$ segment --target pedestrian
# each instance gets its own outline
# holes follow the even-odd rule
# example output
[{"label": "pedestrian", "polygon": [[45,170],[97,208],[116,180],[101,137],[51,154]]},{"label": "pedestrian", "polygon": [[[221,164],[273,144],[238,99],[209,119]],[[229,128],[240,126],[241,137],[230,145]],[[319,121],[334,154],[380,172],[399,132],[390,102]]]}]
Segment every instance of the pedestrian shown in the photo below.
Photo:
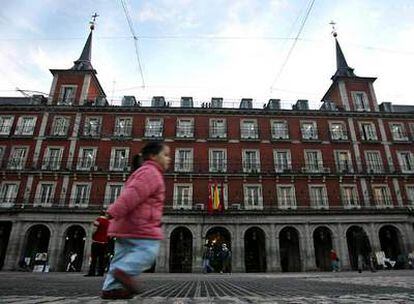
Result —
[{"label": "pedestrian", "polygon": [[220,273],[227,273],[225,272],[231,273],[231,251],[228,249],[226,244],[224,243],[223,242],[222,247],[220,253],[219,253],[222,266],[222,271],[221,269]]},{"label": "pedestrian", "polygon": [[332,271],[335,272],[339,271],[339,259],[334,249],[331,249],[330,254],[330,259],[331,263]]},{"label": "pedestrian", "polygon": [[107,213],[110,218],[109,235],[116,238],[114,255],[110,265],[109,270],[103,285],[101,298],[106,299],[130,299],[139,291],[138,286],[134,278],[144,271],[152,266],[159,251],[160,241],[163,237],[161,222],[165,197],[165,187],[163,173],[169,166],[170,160],[170,150],[168,146],[160,142],[150,142],[143,147],[141,154],[144,162],[141,167],[134,171],[128,179],[119,197],[108,209]]},{"label": "pedestrian", "polygon": [[[93,276],[97,275],[99,276],[103,276],[105,271],[106,265],[106,254],[108,242],[108,231],[109,221],[107,216],[105,210],[102,210],[100,216],[93,222],[94,228],[94,232],[92,236],[91,255],[91,259],[88,273],[84,276]],[[98,268],[96,274],[96,267],[98,263]]]},{"label": "pedestrian", "polygon": [[204,273],[214,272],[214,268],[210,265],[210,263],[214,255],[214,253],[212,247],[206,245],[206,247],[203,253],[203,273],[206,274]]},{"label": "pedestrian", "polygon": [[363,269],[364,261],[364,256],[360,253],[358,253],[357,260],[357,264],[358,272],[361,273]]},{"label": "pedestrian", "polygon": [[408,256],[408,261],[409,269],[414,269],[414,251],[413,251],[409,253]]}]

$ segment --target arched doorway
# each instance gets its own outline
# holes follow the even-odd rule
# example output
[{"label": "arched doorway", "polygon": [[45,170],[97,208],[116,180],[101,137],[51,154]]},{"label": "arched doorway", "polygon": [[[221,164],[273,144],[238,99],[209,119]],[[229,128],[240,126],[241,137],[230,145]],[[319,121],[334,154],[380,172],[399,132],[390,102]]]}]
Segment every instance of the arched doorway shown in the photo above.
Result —
[{"label": "arched doorway", "polygon": [[247,230],[244,237],[245,259],[245,266],[246,272],[266,272],[266,256],[265,235],[262,229],[256,227],[252,227]]},{"label": "arched doorway", "polygon": [[295,228],[291,227],[286,227],[281,230],[279,235],[280,257],[281,264],[281,268],[283,272],[294,272],[301,271],[301,264],[299,242],[299,236],[298,232]]},{"label": "arched doorway", "polygon": [[23,254],[23,258],[19,265],[23,268],[27,268],[32,269],[36,266],[40,266],[45,265],[48,259],[48,249],[50,237],[50,232],[48,228],[44,225],[34,225],[28,230],[26,239],[26,243]]},{"label": "arched doorway", "polygon": [[319,227],[314,230],[313,237],[314,246],[315,254],[315,260],[317,268],[321,271],[331,271],[330,250],[334,249],[332,243],[332,234],[329,228],[325,227]]},{"label": "arched doorway", "polygon": [[397,228],[391,225],[387,225],[382,227],[379,231],[379,235],[381,250],[384,251],[386,257],[392,260],[397,261],[395,268],[404,268],[404,265],[400,265],[398,257],[402,252],[401,245],[402,241],[400,232]]},{"label": "arched doorway", "polygon": [[[232,250],[231,243],[231,236],[228,230],[222,227],[214,227],[210,229],[206,232],[205,242],[205,246],[212,248],[214,253],[212,260],[210,262],[211,267],[217,272],[220,272],[223,268],[223,264],[220,258],[220,253],[222,249],[222,244],[226,244],[228,249],[231,251]],[[230,267],[229,271],[231,272],[231,260],[229,268]]]},{"label": "arched doorway", "polygon": [[80,226],[76,225],[70,227],[66,230],[65,237],[65,242],[63,254],[63,271],[77,271],[77,272],[81,271],[83,259],[85,242],[85,238],[86,234],[84,229]]},{"label": "arched doorway", "polygon": [[175,273],[192,273],[192,249],[193,237],[191,232],[188,228],[182,227],[178,227],[173,230],[170,237],[170,257],[169,261],[170,267],[170,272]]},{"label": "arched doorway", "polygon": [[0,222],[0,271],[4,265],[4,261],[7,250],[8,243],[10,235],[12,224],[12,222]]},{"label": "arched doorway", "polygon": [[[361,254],[365,260],[367,259],[371,250],[371,247],[369,239],[366,233],[362,227],[358,226],[351,226],[347,231],[346,235],[349,255],[349,259],[353,270],[357,270],[358,266],[358,254]],[[369,265],[367,260],[365,264]]]}]

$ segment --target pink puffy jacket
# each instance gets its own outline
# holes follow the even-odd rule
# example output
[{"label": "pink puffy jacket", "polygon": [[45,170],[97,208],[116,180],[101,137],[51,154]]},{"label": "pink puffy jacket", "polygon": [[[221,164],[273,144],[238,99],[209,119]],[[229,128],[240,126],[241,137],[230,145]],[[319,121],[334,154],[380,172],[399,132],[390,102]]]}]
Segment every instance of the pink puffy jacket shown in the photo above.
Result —
[{"label": "pink puffy jacket", "polygon": [[142,166],[129,177],[118,199],[109,207],[107,211],[112,217],[108,230],[108,235],[115,237],[130,238],[153,239],[163,239],[163,234],[161,226],[161,221],[165,197],[165,186],[163,176],[163,171],[160,165],[153,161],[149,160],[144,162]]}]

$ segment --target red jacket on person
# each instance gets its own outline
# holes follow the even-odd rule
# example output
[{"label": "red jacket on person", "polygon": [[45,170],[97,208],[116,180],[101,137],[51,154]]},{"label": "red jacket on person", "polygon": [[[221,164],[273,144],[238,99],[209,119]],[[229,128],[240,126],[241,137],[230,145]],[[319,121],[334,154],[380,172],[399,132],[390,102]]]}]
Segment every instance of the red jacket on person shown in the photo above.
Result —
[{"label": "red jacket on person", "polygon": [[148,160],[129,177],[118,199],[108,208],[107,213],[112,216],[108,230],[108,234],[113,237],[151,239],[163,239],[163,233],[161,225],[165,196],[165,187],[163,175],[163,170],[159,164],[154,161]]}]

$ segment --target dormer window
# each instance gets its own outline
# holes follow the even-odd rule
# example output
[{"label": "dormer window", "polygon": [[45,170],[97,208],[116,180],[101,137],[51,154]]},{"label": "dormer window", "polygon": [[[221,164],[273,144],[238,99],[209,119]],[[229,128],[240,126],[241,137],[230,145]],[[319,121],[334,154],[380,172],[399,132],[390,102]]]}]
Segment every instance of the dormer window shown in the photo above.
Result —
[{"label": "dormer window", "polygon": [[354,103],[354,107],[355,111],[370,111],[368,100],[367,96],[365,92],[352,92],[352,96]]},{"label": "dormer window", "polygon": [[63,85],[62,87],[61,85],[60,97],[59,95],[58,105],[72,105],[74,101],[75,97],[76,91],[77,86],[71,85]]},{"label": "dormer window", "polygon": [[307,140],[311,140],[318,139],[318,135],[316,122],[301,122],[301,127],[302,139]]}]

